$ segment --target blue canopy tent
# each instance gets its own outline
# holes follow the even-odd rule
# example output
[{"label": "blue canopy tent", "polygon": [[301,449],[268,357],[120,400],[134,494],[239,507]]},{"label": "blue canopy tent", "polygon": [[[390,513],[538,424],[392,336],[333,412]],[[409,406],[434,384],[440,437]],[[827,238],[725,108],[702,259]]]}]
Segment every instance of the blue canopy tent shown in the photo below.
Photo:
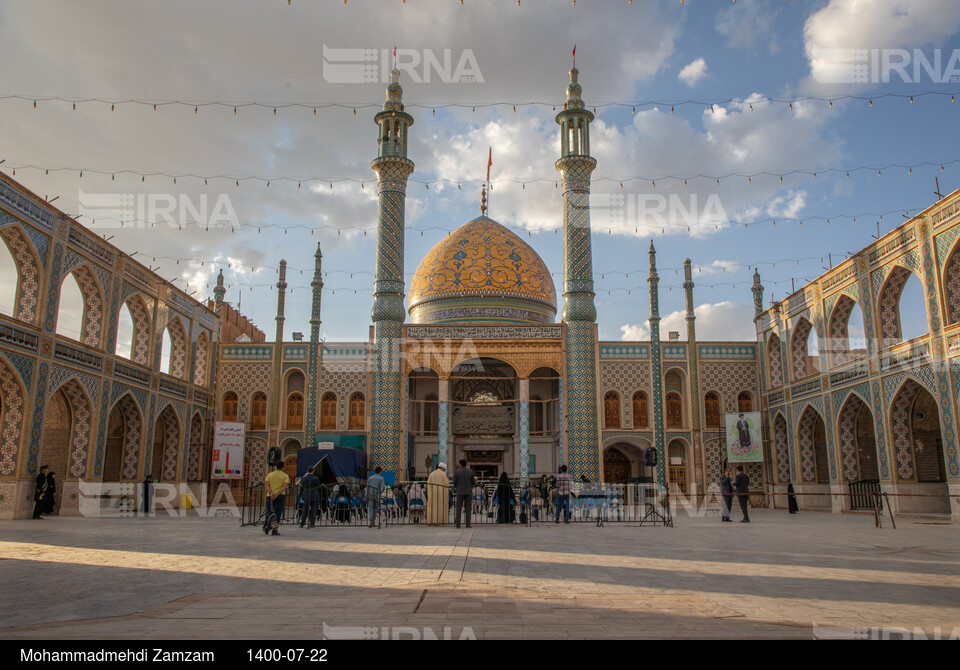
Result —
[{"label": "blue canopy tent", "polygon": [[309,447],[301,449],[297,452],[297,475],[298,479],[306,474],[308,467],[313,466],[315,470],[314,474],[320,478],[322,484],[355,484],[360,483],[366,470],[366,453],[352,448],[334,446],[332,449],[320,449],[316,447]]}]

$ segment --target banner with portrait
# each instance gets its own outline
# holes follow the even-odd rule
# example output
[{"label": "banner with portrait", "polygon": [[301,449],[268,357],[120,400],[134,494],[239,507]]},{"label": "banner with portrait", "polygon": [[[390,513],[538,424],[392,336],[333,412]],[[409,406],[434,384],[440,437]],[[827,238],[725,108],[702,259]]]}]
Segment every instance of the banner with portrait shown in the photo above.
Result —
[{"label": "banner with portrait", "polygon": [[727,453],[727,462],[732,463],[763,462],[761,412],[725,413]]}]

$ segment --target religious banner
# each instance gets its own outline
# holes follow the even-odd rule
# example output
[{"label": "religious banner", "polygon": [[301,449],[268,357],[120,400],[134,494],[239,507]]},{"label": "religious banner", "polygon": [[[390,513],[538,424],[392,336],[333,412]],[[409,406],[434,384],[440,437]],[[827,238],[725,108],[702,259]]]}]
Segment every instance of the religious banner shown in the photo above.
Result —
[{"label": "religious banner", "polygon": [[214,425],[213,447],[211,479],[241,479],[243,475],[243,458],[245,439],[245,424],[241,422],[230,422],[216,421]]},{"label": "religious banner", "polygon": [[513,406],[456,406],[452,413],[452,429],[455,434],[487,435],[502,435],[514,433],[515,411]]},{"label": "religious banner", "polygon": [[727,453],[727,459],[729,463],[763,462],[761,426],[761,412],[746,412],[725,414]]}]

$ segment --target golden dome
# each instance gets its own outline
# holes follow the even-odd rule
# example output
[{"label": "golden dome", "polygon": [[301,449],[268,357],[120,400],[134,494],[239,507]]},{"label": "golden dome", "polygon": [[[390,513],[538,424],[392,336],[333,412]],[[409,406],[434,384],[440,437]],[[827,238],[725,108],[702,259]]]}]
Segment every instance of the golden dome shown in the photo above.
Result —
[{"label": "golden dome", "polygon": [[458,228],[432,248],[421,262],[412,280],[409,296],[410,323],[464,323],[468,322],[531,323],[551,323],[556,315],[556,292],[550,272],[538,254],[522,239],[492,219],[482,216]]}]

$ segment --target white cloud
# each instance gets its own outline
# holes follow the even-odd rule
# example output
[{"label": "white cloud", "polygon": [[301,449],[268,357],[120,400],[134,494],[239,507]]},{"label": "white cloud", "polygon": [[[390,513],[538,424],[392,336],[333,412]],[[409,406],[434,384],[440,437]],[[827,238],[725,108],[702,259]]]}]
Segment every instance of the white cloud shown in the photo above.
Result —
[{"label": "white cloud", "polygon": [[779,52],[780,48],[774,26],[775,19],[780,10],[772,3],[755,0],[741,0],[718,13],[716,28],[719,33],[727,38],[727,45],[733,48],[754,49],[759,41],[767,40],[767,50],[772,54]]},{"label": "white cloud", "polygon": [[914,0],[910,2],[883,0],[831,0],[827,5],[809,17],[804,28],[805,48],[813,79],[820,82],[834,82],[850,68],[850,58],[840,57],[834,52],[820,50],[845,49],[900,49],[913,50],[939,46],[960,29],[960,4],[953,0]]},{"label": "white cloud", "polygon": [[[718,303],[707,303],[695,307],[697,341],[755,341],[757,336],[753,320],[754,312],[753,304],[725,301]],[[679,331],[681,341],[687,339],[685,311],[675,311],[662,318],[660,325],[661,341],[667,341],[669,331]],[[649,320],[641,324],[625,324],[620,327],[622,341],[644,341],[650,338]]]},{"label": "white cloud", "polygon": [[695,85],[707,75],[707,66],[703,57],[701,57],[686,65],[680,72],[677,79],[691,88]]}]

